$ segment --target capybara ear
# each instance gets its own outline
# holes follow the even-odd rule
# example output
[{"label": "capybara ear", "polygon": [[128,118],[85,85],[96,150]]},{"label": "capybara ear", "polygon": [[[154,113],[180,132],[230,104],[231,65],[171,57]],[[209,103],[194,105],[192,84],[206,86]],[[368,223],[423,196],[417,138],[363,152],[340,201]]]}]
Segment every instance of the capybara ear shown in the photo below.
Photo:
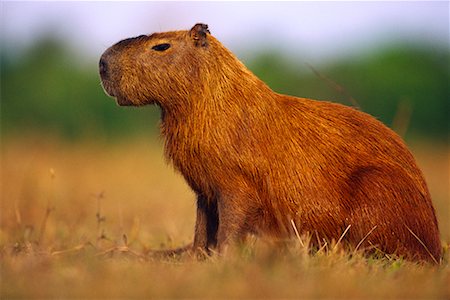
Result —
[{"label": "capybara ear", "polygon": [[210,34],[210,31],[208,29],[208,25],[200,23],[195,24],[190,31],[190,35],[193,40],[196,47],[200,46],[204,47],[208,45],[207,38],[207,34]]}]

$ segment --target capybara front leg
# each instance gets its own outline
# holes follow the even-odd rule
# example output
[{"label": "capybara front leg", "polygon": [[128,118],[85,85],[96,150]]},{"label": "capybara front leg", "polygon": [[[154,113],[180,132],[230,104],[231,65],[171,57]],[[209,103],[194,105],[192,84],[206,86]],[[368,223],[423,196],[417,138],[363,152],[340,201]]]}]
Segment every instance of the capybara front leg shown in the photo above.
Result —
[{"label": "capybara front leg", "polygon": [[193,251],[204,251],[209,254],[210,249],[215,248],[217,244],[218,217],[217,210],[217,202],[213,201],[209,201],[205,198],[201,196],[198,196],[197,201],[197,216],[195,228],[195,233],[193,247]]},{"label": "capybara front leg", "polygon": [[245,224],[245,211],[244,207],[240,207],[236,205],[236,202],[231,199],[221,199],[218,204],[219,225],[217,235],[217,249],[220,254],[225,255],[227,250],[229,246],[233,244],[241,241],[244,239],[246,231]]}]

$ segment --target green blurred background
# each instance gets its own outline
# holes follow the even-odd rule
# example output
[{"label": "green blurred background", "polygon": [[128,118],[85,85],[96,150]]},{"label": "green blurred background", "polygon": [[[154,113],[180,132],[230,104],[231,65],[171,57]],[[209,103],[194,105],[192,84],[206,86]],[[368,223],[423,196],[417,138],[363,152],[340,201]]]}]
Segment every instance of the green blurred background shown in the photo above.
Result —
[{"label": "green blurred background", "polygon": [[[389,126],[397,128],[406,139],[423,138],[444,141],[449,137],[449,65],[450,53],[447,39],[398,39],[394,35],[365,47],[357,48],[345,55],[328,56],[326,60],[309,60],[298,51],[291,51],[289,47],[279,46],[278,41],[248,44],[243,47],[235,46],[231,47],[251,70],[277,92],[309,98],[339,102],[352,106],[352,98],[357,101],[362,110],[375,116]],[[24,46],[18,46],[10,41],[14,29],[9,28],[10,32],[1,36],[1,134],[3,138],[30,133],[46,134],[69,140],[91,137],[112,140],[137,135],[158,133],[159,110],[155,107],[137,108],[120,108],[102,92],[97,71],[97,60],[102,52],[81,53],[58,32],[47,28]],[[8,13],[13,4],[3,7],[3,18],[14,18]],[[234,22],[227,25],[231,32],[224,34],[226,43],[233,32]],[[216,21],[209,21],[213,34]],[[147,3],[147,5],[158,5],[164,7],[163,3]],[[134,35],[148,32],[146,28]],[[118,36],[115,41],[128,36]],[[308,44],[301,46],[308,49]],[[89,7],[89,3],[83,5]]]}]

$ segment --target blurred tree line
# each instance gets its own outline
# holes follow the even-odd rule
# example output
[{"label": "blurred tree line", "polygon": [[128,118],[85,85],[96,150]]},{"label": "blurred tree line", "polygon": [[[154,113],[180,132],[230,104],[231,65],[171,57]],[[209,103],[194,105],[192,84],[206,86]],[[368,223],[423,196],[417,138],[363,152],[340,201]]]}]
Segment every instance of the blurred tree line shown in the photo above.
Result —
[{"label": "blurred tree line", "polygon": [[[429,46],[392,45],[352,58],[340,59],[317,70],[274,50],[261,53],[245,63],[251,70],[277,92],[315,99],[324,99],[351,105],[354,98],[362,110],[375,116],[389,126],[393,124],[396,114],[402,111],[408,128],[407,137],[428,137],[436,139],[448,138],[449,96],[449,49]],[[142,108],[121,108],[103,93],[97,72],[97,62],[89,60],[86,64],[60,42],[48,37],[40,41],[22,55],[15,55],[6,49],[1,50],[1,134],[6,137],[27,132],[47,133],[72,139],[88,136],[113,138],[141,134],[156,133],[159,110],[153,106]]]}]

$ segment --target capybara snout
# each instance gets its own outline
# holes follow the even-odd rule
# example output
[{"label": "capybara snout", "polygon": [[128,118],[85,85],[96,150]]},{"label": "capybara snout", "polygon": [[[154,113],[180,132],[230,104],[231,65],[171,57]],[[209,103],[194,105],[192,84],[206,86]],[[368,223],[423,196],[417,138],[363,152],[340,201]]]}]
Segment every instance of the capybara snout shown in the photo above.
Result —
[{"label": "capybara snout", "polygon": [[[201,65],[204,58],[198,48],[206,47],[206,38],[207,28],[200,27],[196,32],[177,31],[164,34],[156,33],[148,36],[144,35],[133,38],[124,39],[106,50],[99,61],[99,70],[104,89],[110,96],[115,97],[120,105],[133,105],[137,106],[156,103],[161,106],[177,106],[176,100],[182,95],[188,100],[188,95],[199,91]],[[187,72],[179,72],[180,68],[185,69]]]},{"label": "capybara snout", "polygon": [[108,62],[107,58],[104,58],[102,57],[99,62],[99,72],[102,79],[107,80],[109,79],[108,66]]},{"label": "capybara snout", "polygon": [[441,250],[438,226],[430,195],[423,175],[402,139],[386,126],[368,114],[340,104],[295,97],[275,93],[243,65],[233,54],[211,35],[206,24],[196,24],[191,30],[159,33],[124,40],[107,49],[99,61],[99,72],[105,92],[116,98],[119,105],[134,105],[157,104],[161,109],[161,132],[165,139],[165,156],[183,176],[197,196],[197,213],[193,245],[185,249],[209,253],[213,248],[222,253],[230,243],[244,240],[248,234],[284,239],[295,235],[296,229],[301,234],[310,234],[315,237],[311,242],[339,240],[351,247],[401,256],[411,260],[439,262]]},{"label": "capybara snout", "polygon": [[[126,92],[127,88],[129,88],[133,73],[128,71],[133,70],[137,70],[140,62],[138,54],[143,52],[145,47],[145,42],[149,37],[142,35],[135,38],[128,38],[117,43],[105,51],[102,55],[99,61],[99,71],[102,84],[107,94],[116,98],[119,105],[139,105],[139,102],[135,101],[136,97],[129,97]],[[137,85],[130,88],[139,88],[139,86]],[[137,73],[136,76],[140,76]]]}]

